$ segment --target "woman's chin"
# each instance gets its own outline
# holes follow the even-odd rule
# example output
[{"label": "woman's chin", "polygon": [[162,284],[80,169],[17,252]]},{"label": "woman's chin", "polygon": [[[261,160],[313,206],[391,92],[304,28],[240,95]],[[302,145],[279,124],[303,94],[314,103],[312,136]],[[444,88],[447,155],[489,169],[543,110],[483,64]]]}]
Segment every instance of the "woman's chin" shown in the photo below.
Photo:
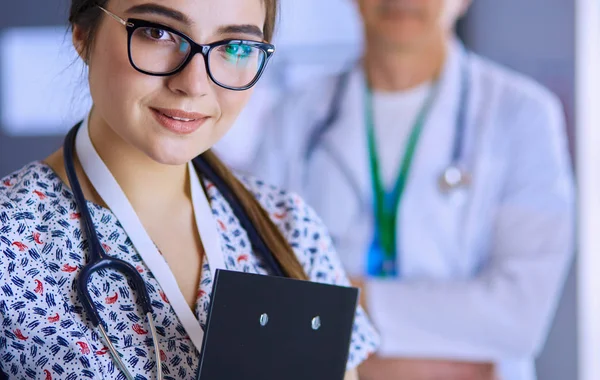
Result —
[{"label": "woman's chin", "polygon": [[180,149],[159,149],[154,151],[147,155],[156,162],[164,165],[177,166],[186,164],[199,155],[205,151],[192,150]]},{"label": "woman's chin", "polygon": [[138,147],[149,157],[158,163],[166,165],[181,165],[187,163],[199,155],[210,149],[212,144],[209,142],[215,139],[211,134],[199,133],[189,136],[181,137],[161,134],[147,133],[144,140]]}]

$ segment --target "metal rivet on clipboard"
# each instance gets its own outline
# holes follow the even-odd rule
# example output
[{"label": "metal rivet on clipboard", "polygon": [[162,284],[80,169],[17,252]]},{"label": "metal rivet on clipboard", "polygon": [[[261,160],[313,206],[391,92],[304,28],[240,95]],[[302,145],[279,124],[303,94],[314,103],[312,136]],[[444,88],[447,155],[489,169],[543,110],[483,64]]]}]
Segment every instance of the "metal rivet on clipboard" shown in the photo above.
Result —
[{"label": "metal rivet on clipboard", "polygon": [[260,321],[261,326],[266,326],[269,320],[268,315],[265,313],[263,313],[260,317],[259,321]]},{"label": "metal rivet on clipboard", "polygon": [[321,326],[321,321],[319,316],[317,316],[313,318],[311,324],[313,330],[318,330]]}]

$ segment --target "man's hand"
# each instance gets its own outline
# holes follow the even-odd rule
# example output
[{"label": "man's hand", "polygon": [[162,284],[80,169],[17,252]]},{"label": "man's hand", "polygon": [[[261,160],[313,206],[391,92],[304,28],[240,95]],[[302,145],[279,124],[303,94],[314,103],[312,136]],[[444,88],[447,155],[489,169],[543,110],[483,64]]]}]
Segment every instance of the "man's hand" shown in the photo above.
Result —
[{"label": "man's hand", "polygon": [[479,363],[426,359],[396,359],[380,358],[376,356],[372,356],[363,363],[359,368],[359,378],[362,380],[500,380],[496,377],[495,370],[493,363]]},{"label": "man's hand", "polygon": [[[427,359],[393,358],[381,358],[375,355],[373,355],[359,366],[358,371],[360,380],[500,380],[496,374],[494,363],[466,362],[445,360]],[[360,296],[359,303],[368,314],[367,302],[368,296],[365,289],[365,280],[361,277],[351,277],[350,281],[353,287],[360,289]]]}]

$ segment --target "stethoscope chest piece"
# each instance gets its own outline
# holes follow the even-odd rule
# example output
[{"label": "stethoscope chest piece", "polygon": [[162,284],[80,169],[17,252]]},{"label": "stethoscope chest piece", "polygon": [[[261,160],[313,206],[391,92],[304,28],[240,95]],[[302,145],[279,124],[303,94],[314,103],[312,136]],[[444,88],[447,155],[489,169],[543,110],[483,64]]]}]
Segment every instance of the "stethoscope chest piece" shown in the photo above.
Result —
[{"label": "stethoscope chest piece", "polygon": [[471,183],[471,177],[469,173],[465,170],[458,166],[459,165],[451,165],[443,171],[438,180],[438,185],[441,192],[447,194],[456,189],[468,187]]}]

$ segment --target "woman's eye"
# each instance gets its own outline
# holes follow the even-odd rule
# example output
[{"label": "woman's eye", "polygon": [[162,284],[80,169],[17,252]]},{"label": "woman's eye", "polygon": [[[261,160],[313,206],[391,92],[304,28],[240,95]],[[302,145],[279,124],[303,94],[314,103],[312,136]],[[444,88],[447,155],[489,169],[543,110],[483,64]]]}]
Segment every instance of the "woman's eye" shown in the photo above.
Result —
[{"label": "woman's eye", "polygon": [[233,56],[237,58],[243,58],[247,57],[251,54],[252,50],[253,49],[249,46],[245,46],[237,44],[228,44],[225,49],[228,54]]},{"label": "woman's eye", "polygon": [[144,30],[144,34],[148,37],[155,40],[171,40],[173,39],[170,33],[162,29],[158,28],[147,28]]},{"label": "woman's eye", "polygon": [[231,44],[230,44],[226,46],[226,52],[230,54],[235,55],[239,54],[240,50],[241,50],[239,45]]}]

